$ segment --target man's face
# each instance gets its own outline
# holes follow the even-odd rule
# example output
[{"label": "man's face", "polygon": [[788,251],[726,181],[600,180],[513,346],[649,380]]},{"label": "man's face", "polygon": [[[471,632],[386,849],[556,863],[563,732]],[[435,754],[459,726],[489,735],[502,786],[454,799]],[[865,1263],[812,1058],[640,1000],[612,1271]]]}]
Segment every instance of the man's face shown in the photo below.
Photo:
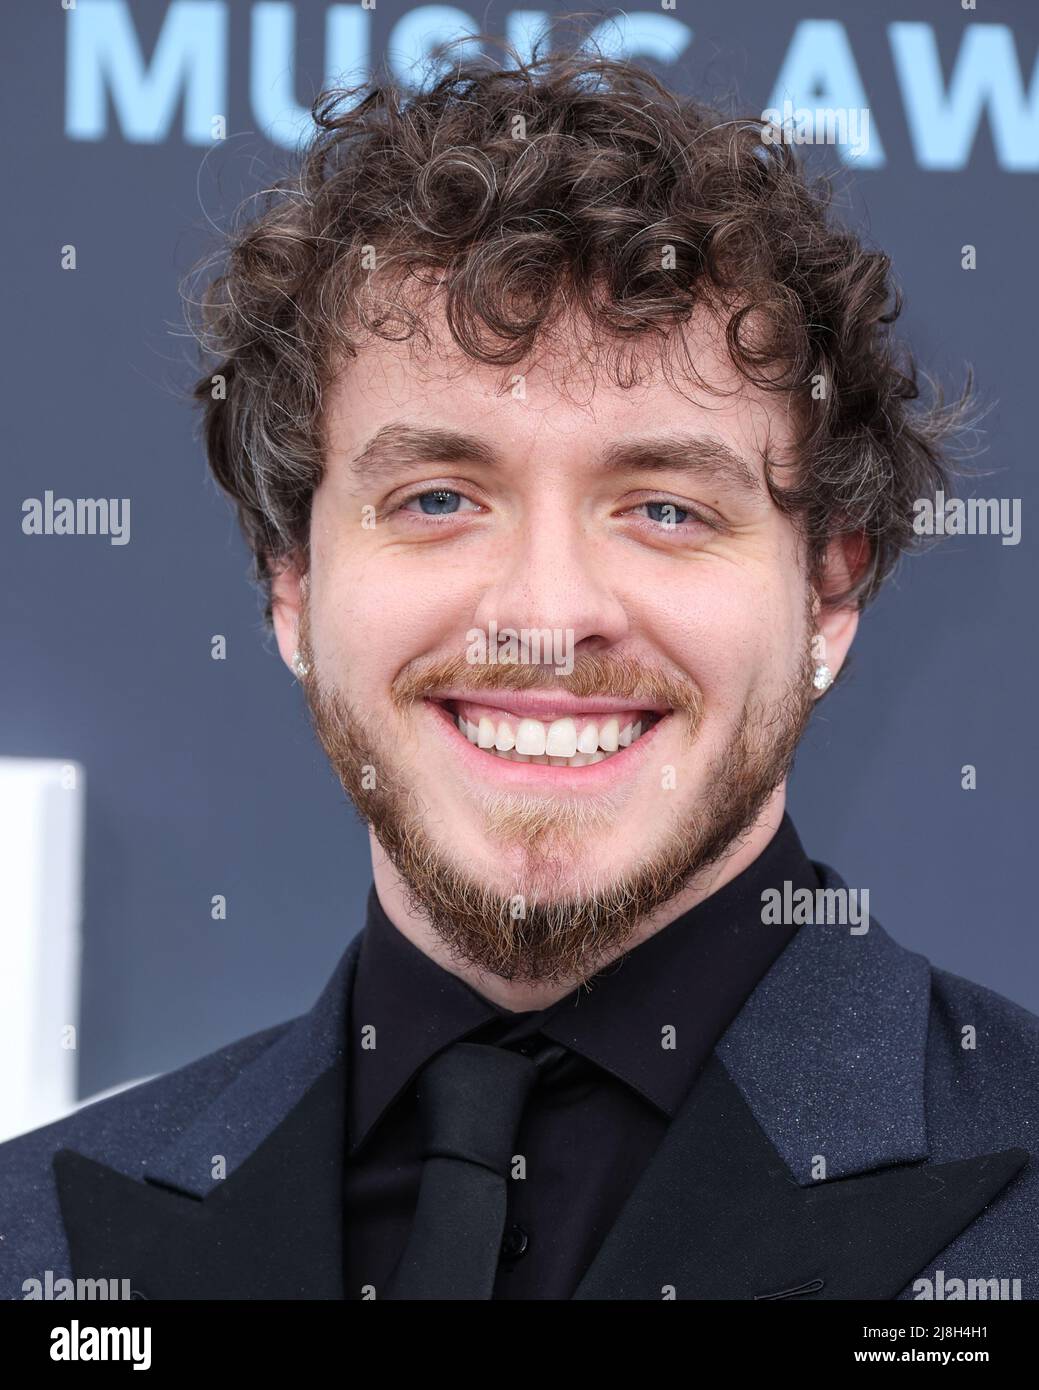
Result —
[{"label": "man's face", "polygon": [[734,395],[679,394],[654,370],[647,385],[625,388],[588,369],[561,381],[549,364],[507,375],[460,357],[440,321],[433,354],[375,340],[350,364],[328,396],[326,473],[313,498],[310,568],[302,589],[299,632],[280,631],[284,648],[299,645],[311,669],[304,683],[315,727],[340,778],[402,876],[413,904],[461,957],[506,979],[579,979],[746,830],[782,783],[812,703],[811,600],[800,539],[764,487],[763,453],[783,460],[792,440],[785,398],[752,392],[733,375],[716,329],[698,319],[685,331],[700,374]]}]

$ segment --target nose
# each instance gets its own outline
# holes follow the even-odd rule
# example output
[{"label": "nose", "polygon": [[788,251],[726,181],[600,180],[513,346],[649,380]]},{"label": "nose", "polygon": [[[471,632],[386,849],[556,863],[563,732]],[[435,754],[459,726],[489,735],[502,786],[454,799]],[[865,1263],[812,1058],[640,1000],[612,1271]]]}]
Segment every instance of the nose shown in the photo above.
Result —
[{"label": "nose", "polygon": [[549,629],[566,633],[574,651],[596,651],[620,642],[629,632],[629,617],[610,580],[609,561],[602,551],[603,541],[588,535],[580,518],[559,506],[532,519],[528,516],[504,542],[497,573],[484,591],[474,616],[476,625],[486,631],[494,621],[498,630]]}]

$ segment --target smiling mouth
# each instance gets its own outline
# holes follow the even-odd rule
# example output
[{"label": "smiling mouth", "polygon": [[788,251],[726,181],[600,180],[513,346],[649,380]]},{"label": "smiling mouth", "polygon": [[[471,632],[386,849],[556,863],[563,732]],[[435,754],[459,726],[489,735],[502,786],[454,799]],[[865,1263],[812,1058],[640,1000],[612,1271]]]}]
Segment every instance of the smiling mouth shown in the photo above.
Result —
[{"label": "smiling mouth", "polygon": [[540,719],[523,716],[501,708],[481,705],[478,701],[454,699],[431,699],[431,703],[442,710],[458,730],[476,748],[492,757],[509,761],[559,767],[579,768],[617,757],[644,737],[652,727],[668,716],[670,711],[630,709],[614,712],[576,713],[553,719]]}]

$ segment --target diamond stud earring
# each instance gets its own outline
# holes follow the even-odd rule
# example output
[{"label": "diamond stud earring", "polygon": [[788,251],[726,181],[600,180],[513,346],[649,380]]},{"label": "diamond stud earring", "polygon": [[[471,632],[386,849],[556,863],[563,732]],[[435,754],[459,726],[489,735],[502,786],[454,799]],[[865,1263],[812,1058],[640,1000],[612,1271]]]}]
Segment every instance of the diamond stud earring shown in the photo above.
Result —
[{"label": "diamond stud earring", "polygon": [[828,689],[833,682],[833,675],[829,667],[825,664],[821,664],[815,668],[813,680],[813,685],[816,690],[822,692]]},{"label": "diamond stud earring", "polygon": [[308,674],[310,669],[308,664],[304,662],[298,649],[294,652],[293,661],[293,668],[298,678],[302,678]]}]

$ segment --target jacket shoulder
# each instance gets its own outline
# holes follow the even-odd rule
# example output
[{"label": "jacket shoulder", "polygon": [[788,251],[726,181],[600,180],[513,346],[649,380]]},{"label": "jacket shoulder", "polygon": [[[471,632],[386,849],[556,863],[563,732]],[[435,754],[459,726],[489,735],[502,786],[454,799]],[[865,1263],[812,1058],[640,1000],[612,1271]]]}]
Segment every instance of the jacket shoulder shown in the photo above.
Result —
[{"label": "jacket shoulder", "polygon": [[1039,1017],[993,990],[944,970],[932,968],[927,1064],[928,1106],[932,1137],[943,1151],[957,1143],[983,1145],[987,1150],[1018,1145],[1039,1154]]},{"label": "jacket shoulder", "polygon": [[939,1270],[944,1279],[1009,1281],[1000,1297],[1039,1299],[1039,1250],[1034,1235],[1039,1214],[1039,1017],[991,989],[950,972],[932,967],[926,1062],[926,1108],[930,1161],[940,1163],[1017,1148],[1030,1155],[1023,1169],[962,1234],[943,1250],[900,1296],[904,1299],[933,1297]]},{"label": "jacket shoulder", "polygon": [[176,1069],[86,1105],[71,1114],[0,1144],[0,1298],[21,1298],[22,1282],[49,1268],[57,1274],[65,1270],[67,1251],[52,1164],[55,1153],[69,1147],[99,1162],[129,1171],[132,1166],[143,1171],[150,1158],[176,1140],[208,1105],[297,1021],[291,1019],[237,1040]]},{"label": "jacket shoulder", "polygon": [[[931,976],[930,1044],[963,1079],[984,1074],[988,1084],[1016,1075],[1019,1080],[1027,1076],[1034,1081],[1039,1075],[1039,1016],[990,988],[947,971],[932,967]],[[1035,1099],[1035,1092],[1024,1092],[1022,1098]]]}]

